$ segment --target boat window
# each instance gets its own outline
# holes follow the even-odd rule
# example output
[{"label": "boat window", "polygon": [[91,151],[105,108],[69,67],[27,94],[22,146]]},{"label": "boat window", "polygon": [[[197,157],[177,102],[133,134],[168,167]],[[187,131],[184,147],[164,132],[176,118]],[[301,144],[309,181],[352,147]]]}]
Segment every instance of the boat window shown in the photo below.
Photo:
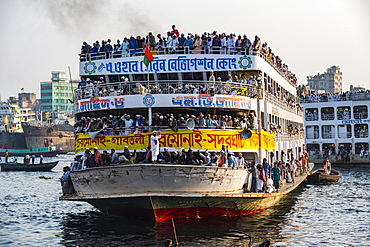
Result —
[{"label": "boat window", "polygon": [[351,125],[338,125],[337,131],[338,135],[338,138],[351,138],[352,134],[351,131],[352,133],[351,129]]},{"label": "boat window", "polygon": [[335,126],[333,125],[323,125],[322,128],[322,138],[325,139],[335,138]]},{"label": "boat window", "polygon": [[369,136],[368,131],[368,124],[355,124],[354,127],[355,138],[367,138]]},{"label": "boat window", "polygon": [[157,76],[158,81],[176,80],[178,80],[178,73],[158,73]]},{"label": "boat window", "polygon": [[368,111],[367,106],[354,106],[354,119],[367,119],[368,117]]},{"label": "boat window", "polygon": [[361,159],[362,158],[367,158],[369,154],[369,144],[364,142],[362,143],[355,143],[355,154],[359,155]]},{"label": "boat window", "polygon": [[306,138],[309,139],[318,139],[319,137],[319,127],[317,126],[306,126]]},{"label": "boat window", "polygon": [[305,111],[305,117],[306,121],[317,121],[318,119],[318,109],[316,108],[307,108]]},{"label": "boat window", "polygon": [[[133,76],[133,81],[147,81],[148,79],[147,74],[135,74],[131,75]],[[149,74],[149,80],[152,81],[154,80],[154,76],[153,74]]]},{"label": "boat window", "polygon": [[343,107],[338,107],[337,110],[337,116],[338,120],[346,120],[351,119],[351,108],[349,106],[345,106]]},{"label": "boat window", "polygon": [[306,147],[307,151],[311,157],[311,155],[318,155],[320,154],[319,150],[320,146],[319,144],[307,144]]},{"label": "boat window", "polygon": [[323,143],[322,146],[322,153],[323,157],[325,157],[330,156],[335,154],[335,143]]},{"label": "boat window", "polygon": [[334,108],[332,107],[325,107],[327,108],[322,108],[321,111],[321,119],[324,120],[334,120],[334,116],[335,116],[334,112]]}]

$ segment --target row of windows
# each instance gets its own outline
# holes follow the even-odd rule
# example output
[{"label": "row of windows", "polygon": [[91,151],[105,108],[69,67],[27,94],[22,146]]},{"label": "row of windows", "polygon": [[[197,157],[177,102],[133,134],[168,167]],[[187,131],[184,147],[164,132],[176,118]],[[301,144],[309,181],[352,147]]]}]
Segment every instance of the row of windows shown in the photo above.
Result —
[{"label": "row of windows", "polygon": [[[338,143],[337,145],[334,143],[323,143],[320,149],[320,144],[307,144],[306,147],[311,156],[312,155],[318,154],[318,151],[321,151],[323,155],[332,155],[340,153],[342,153],[350,151],[352,152],[352,143]],[[366,150],[370,149],[369,148],[369,144],[364,142],[359,142],[354,144],[354,148],[355,154],[364,154]]]},{"label": "row of windows", "polygon": [[[66,103],[70,104],[69,100],[67,99],[54,99],[54,103]],[[41,99],[41,103],[52,103],[52,99]]]},{"label": "row of windows", "polygon": [[[325,125],[321,126],[321,138],[323,139],[342,138],[352,138],[353,136],[356,138],[367,138],[369,135],[368,124],[355,124],[353,129],[352,130],[352,125],[345,124],[343,125],[338,125],[336,129],[334,125]],[[309,139],[316,139],[320,138],[320,130],[319,126],[306,126],[306,138]]]},{"label": "row of windows", "polygon": [[337,120],[361,119],[367,119],[368,117],[368,107],[366,106],[355,106],[353,110],[353,113],[350,106],[342,106],[340,107],[325,107],[321,108],[321,112],[319,114],[319,109],[317,108],[307,108],[305,111],[305,120],[308,121],[317,121],[319,120],[319,116],[321,116],[321,120],[334,120],[336,115]]}]

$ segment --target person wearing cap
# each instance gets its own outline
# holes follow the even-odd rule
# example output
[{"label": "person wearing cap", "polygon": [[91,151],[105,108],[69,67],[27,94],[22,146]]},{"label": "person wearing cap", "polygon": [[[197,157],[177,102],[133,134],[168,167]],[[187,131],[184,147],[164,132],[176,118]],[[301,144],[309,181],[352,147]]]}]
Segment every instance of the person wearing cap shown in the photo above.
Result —
[{"label": "person wearing cap", "polygon": [[157,163],[158,153],[159,155],[160,146],[159,139],[161,138],[161,134],[157,135],[157,132],[155,131],[153,131],[153,133],[150,138],[151,151],[152,155],[152,161],[155,165]]},{"label": "person wearing cap", "polygon": [[97,147],[94,147],[94,158],[95,166],[98,167],[101,165],[102,161],[102,157],[100,152]]},{"label": "person wearing cap", "polygon": [[176,53],[177,50],[179,46],[179,42],[178,37],[174,34],[172,34],[172,48],[171,53]]},{"label": "person wearing cap", "polygon": [[199,154],[200,156],[203,160],[203,166],[209,166],[211,162],[211,159],[208,151],[206,150],[204,154],[201,153]]},{"label": "person wearing cap", "polygon": [[245,160],[242,154],[243,153],[239,153],[235,160],[236,163],[235,164],[236,168],[244,168]]},{"label": "person wearing cap", "polygon": [[132,133],[131,129],[133,124],[133,120],[132,120],[130,115],[126,114],[124,114],[124,117],[123,115],[124,118],[123,120],[124,124],[125,132],[126,136],[127,134],[131,134]]}]

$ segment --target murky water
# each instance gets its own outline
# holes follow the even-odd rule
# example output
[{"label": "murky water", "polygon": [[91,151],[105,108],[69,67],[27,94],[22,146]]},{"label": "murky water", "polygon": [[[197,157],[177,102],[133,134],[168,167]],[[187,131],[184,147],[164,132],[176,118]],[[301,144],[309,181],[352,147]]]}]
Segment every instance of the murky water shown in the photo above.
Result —
[{"label": "murky water", "polygon": [[[339,183],[327,186],[320,186],[308,185],[302,186],[282,199],[279,204],[259,214],[247,217],[237,218],[215,218],[199,220],[175,220],[177,236],[180,246],[246,246],[249,241],[248,234],[252,239],[253,244],[267,238],[271,239],[274,246],[370,246],[370,168],[339,168],[343,175]],[[61,193],[59,179],[62,174],[62,167],[70,164],[72,156],[65,155],[55,158],[51,158],[47,160],[60,160],[59,165],[50,172],[0,172],[0,245],[5,246],[160,246],[166,238],[174,238],[173,224],[167,223],[155,224],[151,222],[135,221],[122,218],[105,216],[88,204],[81,202],[65,202],[57,200]]]}]

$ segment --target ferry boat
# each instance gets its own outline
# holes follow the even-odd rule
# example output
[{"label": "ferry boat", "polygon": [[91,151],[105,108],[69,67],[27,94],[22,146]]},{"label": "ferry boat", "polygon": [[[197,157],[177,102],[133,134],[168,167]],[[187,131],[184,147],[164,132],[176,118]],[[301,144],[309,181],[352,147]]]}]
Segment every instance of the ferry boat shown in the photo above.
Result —
[{"label": "ferry boat", "polygon": [[[212,47],[190,49],[189,47],[163,48],[158,47],[145,51],[141,49],[103,53],[80,54],[80,75],[83,82],[75,92],[74,106],[76,129],[75,154],[80,157],[85,151],[97,148],[100,152],[114,150],[120,154],[127,148],[138,157],[146,152],[154,131],[160,132],[161,136],[159,140],[161,153],[165,147],[172,154],[192,150],[196,152],[219,152],[240,153],[246,160],[261,163],[264,157],[271,163],[277,160],[297,158],[302,151],[304,143],[302,110],[297,99],[297,85],[294,77],[282,63],[280,67],[257,47],[255,49]],[[291,191],[303,181],[305,175],[277,193],[248,193],[248,180],[251,176],[247,169],[238,168],[170,163],[135,162],[130,164],[118,164],[71,171],[70,175],[75,193],[61,196],[59,200],[86,201],[104,212],[123,215],[136,215],[162,221],[174,218],[245,215],[258,212],[275,204],[281,196]],[[128,119],[133,117],[138,124],[108,128],[97,127],[96,121],[105,123]],[[154,58],[146,67],[144,61],[149,51]]]},{"label": "ferry boat", "polygon": [[302,104],[304,107],[305,116],[304,120],[306,137],[305,135],[306,148],[309,154],[310,161],[316,163],[321,163],[325,157],[329,157],[330,162],[334,164],[365,164],[370,162],[369,149],[369,122],[370,92],[363,91],[353,92],[331,94],[313,95],[302,97]]}]

